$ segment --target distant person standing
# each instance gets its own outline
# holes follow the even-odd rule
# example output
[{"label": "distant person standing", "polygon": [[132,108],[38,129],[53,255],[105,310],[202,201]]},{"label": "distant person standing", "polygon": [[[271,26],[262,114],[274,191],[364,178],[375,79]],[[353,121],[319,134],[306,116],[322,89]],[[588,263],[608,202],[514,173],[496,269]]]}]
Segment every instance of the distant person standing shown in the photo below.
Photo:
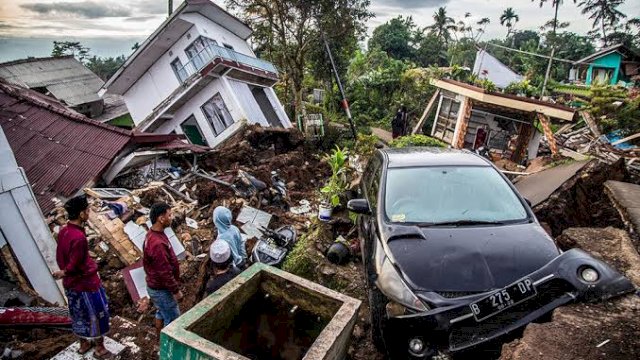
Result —
[{"label": "distant person standing", "polygon": [[391,124],[392,128],[392,138],[394,139],[403,136],[404,127],[403,120],[403,115],[401,109],[399,109],[393,119]]},{"label": "distant person standing", "polygon": [[180,276],[179,263],[168,238],[164,232],[165,228],[170,227],[172,220],[172,215],[170,206],[164,203],[157,203],[151,207],[149,216],[152,225],[146,236],[143,246],[143,265],[146,276],[147,288],[150,299],[157,309],[155,324],[158,336],[163,328],[180,316],[178,301],[184,296],[180,290]]},{"label": "distant person standing", "polygon": [[222,240],[215,240],[210,248],[210,256],[213,266],[213,273],[206,286],[206,294],[207,296],[213,293],[237,276],[240,272],[237,268],[233,266],[233,258],[231,253],[231,249],[227,242]]},{"label": "distant person standing", "polygon": [[60,270],[53,273],[54,278],[63,280],[63,284],[68,302],[69,313],[72,320],[72,332],[81,339],[78,354],[86,354],[92,347],[92,342],[96,343],[93,357],[100,359],[108,357],[112,354],[104,346],[103,337],[109,330],[109,321],[110,317],[107,297],[98,274],[98,268],[96,263],[89,255],[88,241],[85,234],[83,225],[89,218],[89,205],[85,196],[78,196],[68,200],[65,205],[69,221],[59,232],[56,253],[56,260]]},{"label": "distant person standing", "polygon": [[404,136],[409,135],[409,127],[408,114],[407,107],[403,105],[402,105],[400,110],[402,119],[402,129],[401,136]]},{"label": "distant person standing", "polygon": [[219,206],[214,209],[213,216],[213,221],[218,233],[216,241],[223,240],[227,242],[230,248],[233,259],[233,263],[238,269],[243,270],[245,267],[247,260],[247,255],[245,245],[238,228],[232,224],[232,214],[229,208]]}]

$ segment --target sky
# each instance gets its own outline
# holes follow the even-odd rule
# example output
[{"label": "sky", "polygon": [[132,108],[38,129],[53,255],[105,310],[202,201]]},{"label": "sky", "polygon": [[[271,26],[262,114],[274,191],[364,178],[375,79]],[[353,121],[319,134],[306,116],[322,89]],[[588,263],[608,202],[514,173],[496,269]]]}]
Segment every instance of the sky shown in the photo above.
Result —
[{"label": "sky", "polygon": [[[166,18],[167,0],[0,0],[0,62],[8,61],[32,56],[41,57],[50,55],[53,41],[79,41],[90,48],[93,55],[106,56],[128,55],[132,52],[131,48],[135,42],[142,42]],[[370,9],[377,16],[368,22],[369,33],[377,26],[398,15],[411,16],[418,26],[423,27],[431,24],[434,11],[441,6],[446,6],[448,15],[457,20],[461,20],[467,11],[473,16],[465,20],[474,22],[488,16],[491,21],[482,39],[504,37],[507,29],[499,24],[499,17],[507,7],[512,7],[521,19],[516,25],[517,30],[536,30],[553,16],[553,10],[548,2],[540,9],[539,1],[521,0],[372,0]],[[565,0],[559,11],[559,20],[571,22],[569,30],[583,35],[592,28],[592,23],[571,0]],[[619,9],[629,17],[640,17],[640,0],[627,0]],[[213,0],[224,7],[224,0]],[[175,8],[181,0],[174,0]]]}]

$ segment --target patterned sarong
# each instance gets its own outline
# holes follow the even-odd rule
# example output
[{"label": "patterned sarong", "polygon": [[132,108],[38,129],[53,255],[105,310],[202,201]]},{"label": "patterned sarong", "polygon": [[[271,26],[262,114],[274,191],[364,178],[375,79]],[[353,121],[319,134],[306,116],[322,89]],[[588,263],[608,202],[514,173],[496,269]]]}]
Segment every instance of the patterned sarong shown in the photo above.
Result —
[{"label": "patterned sarong", "polygon": [[77,336],[88,339],[93,339],[98,338],[106,334],[109,330],[109,320],[110,318],[107,298],[104,288],[100,287],[98,291],[92,292],[79,292],[71,290],[66,290],[66,294],[69,304],[69,312],[73,321],[72,326],[72,330]]}]

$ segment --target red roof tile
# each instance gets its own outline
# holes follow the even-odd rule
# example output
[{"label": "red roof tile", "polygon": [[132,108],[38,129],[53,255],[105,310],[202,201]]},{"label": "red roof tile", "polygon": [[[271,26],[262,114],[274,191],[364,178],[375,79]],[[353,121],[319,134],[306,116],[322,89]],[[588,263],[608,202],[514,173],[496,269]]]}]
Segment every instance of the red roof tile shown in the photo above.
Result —
[{"label": "red roof tile", "polygon": [[20,167],[24,168],[42,211],[46,214],[54,208],[53,197],[66,198],[72,196],[92,181],[96,180],[109,165],[115,157],[131,140],[131,132],[89,119],[68,109],[58,102],[39,93],[0,81],[0,125],[3,129]]}]

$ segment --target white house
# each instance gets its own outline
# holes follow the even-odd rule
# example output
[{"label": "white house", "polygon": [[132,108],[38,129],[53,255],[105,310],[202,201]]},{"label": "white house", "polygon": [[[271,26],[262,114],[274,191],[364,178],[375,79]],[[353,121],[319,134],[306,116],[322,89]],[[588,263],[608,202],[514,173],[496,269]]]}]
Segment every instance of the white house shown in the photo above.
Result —
[{"label": "white house", "polygon": [[127,60],[124,64],[103,87],[100,92],[122,95],[138,130],[164,134],[175,132],[186,136],[192,143],[214,147],[238,129],[243,121],[264,126],[292,127],[287,116],[272,87],[278,80],[278,72],[273,64],[257,58],[247,41],[253,32],[247,25],[209,0],[186,0]]}]

